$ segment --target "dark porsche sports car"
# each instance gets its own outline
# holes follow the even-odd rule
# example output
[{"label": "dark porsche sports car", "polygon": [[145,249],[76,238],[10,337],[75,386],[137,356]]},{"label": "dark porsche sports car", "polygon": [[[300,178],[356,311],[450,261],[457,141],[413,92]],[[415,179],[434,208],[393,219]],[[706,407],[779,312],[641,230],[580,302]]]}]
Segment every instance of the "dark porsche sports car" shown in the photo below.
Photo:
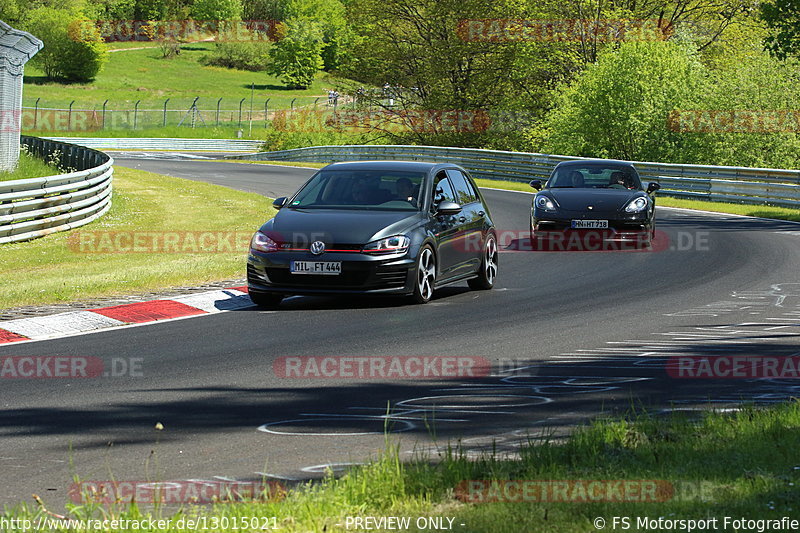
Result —
[{"label": "dark porsche sports car", "polygon": [[273,205],[280,211],[255,233],[251,241],[247,270],[249,295],[255,304],[274,308],[286,295],[354,293],[408,295],[417,303],[426,303],[438,287],[465,280],[473,289],[492,289],[497,274],[498,250],[494,225],[483,197],[468,173],[456,165],[418,162],[372,161],[335,163],[322,168],[290,198],[277,198]]},{"label": "dark porsche sports car", "polygon": [[644,189],[637,171],[631,163],[606,160],[580,160],[559,163],[543,188],[539,180],[532,181],[530,186],[539,191],[533,199],[531,210],[531,238],[546,238],[558,232],[595,232],[605,240],[629,240],[647,246],[651,244],[655,229],[655,202],[654,193],[661,187],[656,183],[651,183]]}]

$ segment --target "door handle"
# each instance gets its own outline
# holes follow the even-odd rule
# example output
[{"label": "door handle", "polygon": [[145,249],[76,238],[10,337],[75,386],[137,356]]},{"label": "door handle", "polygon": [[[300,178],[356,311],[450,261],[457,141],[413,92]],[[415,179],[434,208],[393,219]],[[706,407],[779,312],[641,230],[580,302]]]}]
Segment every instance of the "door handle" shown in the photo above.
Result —
[{"label": "door handle", "polygon": [[466,222],[466,217],[462,216],[457,220],[462,223]]},{"label": "door handle", "polygon": [[479,210],[478,215],[482,217],[483,215],[484,217],[485,213],[484,211],[480,211]]}]

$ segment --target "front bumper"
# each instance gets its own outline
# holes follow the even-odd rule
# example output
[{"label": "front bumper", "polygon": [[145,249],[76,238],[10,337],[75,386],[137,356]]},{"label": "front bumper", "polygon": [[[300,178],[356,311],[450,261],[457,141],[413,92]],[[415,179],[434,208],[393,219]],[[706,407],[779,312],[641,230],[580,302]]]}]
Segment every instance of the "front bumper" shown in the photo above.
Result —
[{"label": "front bumper", "polygon": [[[403,295],[413,293],[416,263],[409,253],[399,256],[375,256],[359,253],[326,253],[320,256],[302,251],[262,253],[250,250],[247,268],[248,290],[252,292],[277,293],[286,295],[321,294],[390,294]],[[294,274],[290,272],[291,261],[341,261],[341,273],[336,275]]]},{"label": "front bumper", "polygon": [[[553,233],[575,232],[582,234],[601,236],[604,240],[637,241],[649,235],[653,229],[653,222],[648,213],[635,213],[627,215],[622,215],[617,212],[607,213],[599,212],[588,215],[584,212],[573,212],[565,211],[552,213],[536,211],[532,214],[531,225],[536,237],[545,237]],[[575,229],[571,228],[572,220],[608,220],[608,229]]]}]

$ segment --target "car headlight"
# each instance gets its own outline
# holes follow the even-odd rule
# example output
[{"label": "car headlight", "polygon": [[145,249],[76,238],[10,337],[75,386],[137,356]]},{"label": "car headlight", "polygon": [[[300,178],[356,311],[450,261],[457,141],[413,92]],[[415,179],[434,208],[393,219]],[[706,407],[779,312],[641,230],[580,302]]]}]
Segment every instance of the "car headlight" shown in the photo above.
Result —
[{"label": "car headlight", "polygon": [[556,206],[552,199],[545,195],[537,195],[535,198],[535,205],[537,208],[549,211],[556,211]]},{"label": "car headlight", "polygon": [[398,235],[371,242],[365,245],[362,250],[364,253],[373,254],[397,254],[406,252],[410,244],[410,239],[404,235]]},{"label": "car headlight", "polygon": [[277,243],[265,234],[258,230],[251,239],[250,248],[257,251],[264,252],[275,252],[279,250]]},{"label": "car headlight", "polygon": [[645,197],[637,197],[628,203],[625,208],[625,212],[632,213],[637,213],[645,210],[648,206],[648,199]]}]

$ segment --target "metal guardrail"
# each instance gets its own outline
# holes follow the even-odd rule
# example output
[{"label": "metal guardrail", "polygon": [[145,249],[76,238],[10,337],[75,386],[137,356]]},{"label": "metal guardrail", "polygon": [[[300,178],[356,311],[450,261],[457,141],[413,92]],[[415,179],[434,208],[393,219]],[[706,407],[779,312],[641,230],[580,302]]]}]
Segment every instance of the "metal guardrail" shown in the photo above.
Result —
[{"label": "metal guardrail", "polygon": [[259,150],[263,144],[264,140],[234,139],[197,139],[175,138],[92,138],[70,137],[46,137],[50,140],[71,143],[95,149],[120,150],[188,151],[237,152],[251,152]]},{"label": "metal guardrail", "polygon": [[113,159],[104,153],[81,146],[26,136],[22,136],[21,143],[31,153],[43,158],[59,159],[60,166],[76,170],[70,173],[44,177],[0,182],[0,244],[33,239],[57,232],[69,230],[91,222],[106,213],[111,205],[113,170]]},{"label": "metal guardrail", "polygon": [[[339,146],[321,146],[252,154],[226,156],[231,159],[265,160],[326,163],[349,160],[420,160],[455,163],[465,167],[477,178],[527,182],[533,179],[546,179],[558,162],[583,158],[532,153],[428,146],[378,145],[343,145]],[[673,197],[754,204],[768,204],[789,207],[800,208],[800,171],[796,170],[639,162],[633,161],[645,182],[655,181],[663,187],[658,193]]]}]

